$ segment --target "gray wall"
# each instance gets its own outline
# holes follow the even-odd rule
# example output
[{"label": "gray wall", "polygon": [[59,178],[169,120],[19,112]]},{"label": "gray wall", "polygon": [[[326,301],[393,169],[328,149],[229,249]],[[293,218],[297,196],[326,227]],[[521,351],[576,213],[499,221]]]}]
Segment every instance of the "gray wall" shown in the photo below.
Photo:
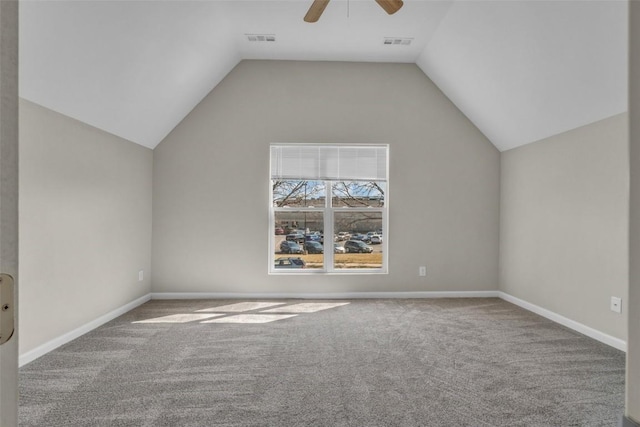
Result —
[{"label": "gray wall", "polygon": [[625,311],[628,282],[628,199],[629,183],[627,114],[622,114],[547,139],[502,153],[501,174],[500,285],[502,291],[623,340],[627,339],[626,314],[616,314],[609,310],[610,296],[622,297]]},{"label": "gray wall", "polygon": [[626,382],[627,390],[626,414],[640,424],[640,121],[640,3],[636,1],[630,1],[630,90],[629,98],[630,102],[629,114],[630,120],[630,158],[631,180],[630,233],[630,271],[628,307],[629,327]]},{"label": "gray wall", "polygon": [[[20,272],[21,279],[20,312],[21,335],[20,354],[24,353],[89,322],[150,292],[150,280],[152,169],[152,151],[21,99],[20,106]],[[138,282],[138,272],[141,268],[148,274],[143,282]]]},{"label": "gray wall", "polygon": [[[479,132],[414,64],[384,64],[266,61],[243,61],[212,91],[154,151],[153,292],[334,292],[357,291],[456,291],[497,290],[499,210],[499,151]],[[388,233],[390,256],[389,275],[275,276],[267,275],[269,147],[270,142],[333,143],[390,143],[390,223]],[[427,278],[418,277],[419,265],[427,265]]]}]

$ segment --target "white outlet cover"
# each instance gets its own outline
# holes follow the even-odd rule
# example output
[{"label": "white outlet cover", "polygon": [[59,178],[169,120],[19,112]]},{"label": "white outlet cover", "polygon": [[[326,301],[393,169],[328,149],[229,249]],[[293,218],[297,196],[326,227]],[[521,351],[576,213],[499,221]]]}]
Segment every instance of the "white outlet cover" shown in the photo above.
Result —
[{"label": "white outlet cover", "polygon": [[611,311],[618,313],[621,313],[621,298],[617,297],[611,297],[610,307]]},{"label": "white outlet cover", "polygon": [[143,281],[144,277],[144,270],[140,270],[138,276],[139,281]]}]

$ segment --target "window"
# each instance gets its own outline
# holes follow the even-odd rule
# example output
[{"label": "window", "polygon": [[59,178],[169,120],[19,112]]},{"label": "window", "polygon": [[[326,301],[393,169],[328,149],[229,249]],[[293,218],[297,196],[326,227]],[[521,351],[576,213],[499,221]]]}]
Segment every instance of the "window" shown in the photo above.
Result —
[{"label": "window", "polygon": [[388,245],[388,145],[348,145],[272,144],[271,149],[270,180],[270,227],[269,272],[278,274],[307,273],[387,273]]}]

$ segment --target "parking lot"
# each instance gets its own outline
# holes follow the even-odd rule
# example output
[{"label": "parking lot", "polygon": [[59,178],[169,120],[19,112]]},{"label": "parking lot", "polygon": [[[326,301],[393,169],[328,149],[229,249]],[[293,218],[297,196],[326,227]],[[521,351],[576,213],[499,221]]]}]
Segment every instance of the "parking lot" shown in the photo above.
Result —
[{"label": "parking lot", "polygon": [[[370,247],[374,250],[370,253],[334,253],[334,268],[382,268],[382,244],[371,244]],[[322,268],[325,260],[323,254],[294,254],[291,256],[302,258],[306,263],[305,267],[310,269],[315,268]],[[287,239],[285,235],[276,235],[274,240],[275,242],[275,259],[284,255],[280,251],[280,243]],[[333,251],[333,242],[326,242],[323,248],[331,248]],[[338,246],[344,246],[345,241],[337,241]]]},{"label": "parking lot", "polygon": [[[282,241],[286,239],[286,235],[275,235],[274,238],[275,236],[274,243],[275,241],[274,249],[276,254],[280,254],[280,245]],[[373,250],[372,254],[373,253],[382,253],[382,249],[383,245],[381,244],[368,244]],[[334,243],[336,243],[340,246],[344,245],[345,241],[338,241]],[[331,243],[326,241],[324,246],[326,249],[326,243]]]}]

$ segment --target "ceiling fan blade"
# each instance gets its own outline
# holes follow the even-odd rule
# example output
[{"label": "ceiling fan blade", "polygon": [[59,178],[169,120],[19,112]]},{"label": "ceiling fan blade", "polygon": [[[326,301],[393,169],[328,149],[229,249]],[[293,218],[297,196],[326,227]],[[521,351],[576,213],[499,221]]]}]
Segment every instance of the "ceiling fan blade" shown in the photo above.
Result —
[{"label": "ceiling fan blade", "polygon": [[324,10],[328,4],[330,0],[314,0],[307,13],[304,18],[305,22],[313,23],[318,21]]},{"label": "ceiling fan blade", "polygon": [[376,1],[389,15],[393,14],[399,10],[403,5],[403,1],[401,0],[376,0]]}]

